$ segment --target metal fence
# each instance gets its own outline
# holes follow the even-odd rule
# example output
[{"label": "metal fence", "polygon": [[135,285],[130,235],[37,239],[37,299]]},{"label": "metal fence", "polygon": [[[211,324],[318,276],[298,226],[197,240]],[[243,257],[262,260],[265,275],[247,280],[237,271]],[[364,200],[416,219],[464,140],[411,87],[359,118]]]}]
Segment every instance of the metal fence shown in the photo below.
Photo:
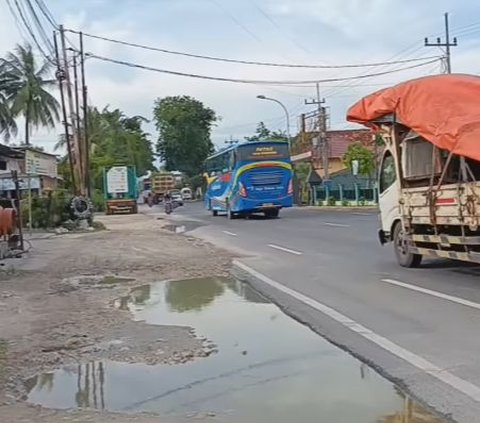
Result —
[{"label": "metal fence", "polygon": [[330,186],[321,186],[313,187],[312,191],[312,200],[313,204],[324,203],[330,203],[332,204],[349,202],[347,203],[360,204],[364,203],[375,204],[378,202],[378,190],[376,183],[369,186],[362,186],[362,184],[347,185],[339,184],[341,185],[333,184]]}]

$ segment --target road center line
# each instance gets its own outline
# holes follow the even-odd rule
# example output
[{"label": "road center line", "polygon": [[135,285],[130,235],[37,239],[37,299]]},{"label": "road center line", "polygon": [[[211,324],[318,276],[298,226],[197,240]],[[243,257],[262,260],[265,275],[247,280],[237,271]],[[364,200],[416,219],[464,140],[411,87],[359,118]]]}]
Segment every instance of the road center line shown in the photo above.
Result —
[{"label": "road center line", "polygon": [[292,254],[297,255],[301,255],[304,253],[287,248],[273,244],[268,244],[269,247],[275,249],[286,252]]},{"label": "road center line", "polygon": [[224,230],[225,231],[221,231],[224,233],[231,236],[235,236],[236,238],[237,234],[235,234],[235,233]]},{"label": "road center line", "polygon": [[480,303],[473,302],[462,298],[453,296],[436,291],[432,290],[409,284],[395,280],[391,279],[382,279],[382,282],[397,286],[429,295],[462,305],[480,310]]},{"label": "road center line", "polygon": [[480,387],[447,371],[418,355],[398,345],[386,338],[376,333],[332,308],[275,281],[235,259],[233,263],[236,267],[246,272],[268,285],[290,296],[320,312],[372,342],[392,354],[402,359],[413,366],[459,391],[476,401],[480,403]]},{"label": "road center line", "polygon": [[350,225],[334,223],[327,222],[323,222],[322,221],[323,225],[327,226],[338,227],[350,227]]}]

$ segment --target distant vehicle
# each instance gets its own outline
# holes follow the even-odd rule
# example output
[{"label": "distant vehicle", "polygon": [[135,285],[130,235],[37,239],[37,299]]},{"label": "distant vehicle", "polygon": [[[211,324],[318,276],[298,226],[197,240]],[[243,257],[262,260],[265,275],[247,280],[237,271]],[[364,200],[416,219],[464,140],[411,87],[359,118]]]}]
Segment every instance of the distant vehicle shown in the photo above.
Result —
[{"label": "distant vehicle", "polygon": [[154,203],[158,203],[162,201],[165,193],[175,188],[175,181],[174,177],[171,173],[165,172],[159,172],[161,173],[156,173],[152,175],[151,180],[151,190],[154,196]]},{"label": "distant vehicle", "polygon": [[179,206],[183,206],[183,198],[181,192],[178,190],[174,190],[170,191],[171,200]]},{"label": "distant vehicle", "polygon": [[378,233],[381,244],[392,242],[397,260],[400,266],[412,268],[419,266],[423,257],[445,258],[480,263],[480,159],[478,141],[480,137],[480,109],[478,101],[480,94],[480,78],[472,75],[436,75],[408,81],[365,98],[350,108],[347,120],[377,127],[385,145],[379,175],[379,204],[382,226]]},{"label": "distant vehicle", "polygon": [[206,160],[206,167],[207,191],[205,197],[205,206],[215,216],[220,212],[226,212],[228,219],[239,215],[247,216],[253,213],[263,213],[267,217],[278,217],[281,208],[293,206],[293,174],[288,143],[280,141],[263,141],[261,142],[251,142],[235,145],[213,155]]},{"label": "distant vehicle", "polygon": [[185,201],[189,201],[193,199],[192,191],[190,188],[186,187],[184,188],[182,188],[181,191],[182,199]]},{"label": "distant vehicle", "polygon": [[114,166],[103,169],[103,188],[106,210],[106,215],[119,214],[136,214],[138,211],[137,201],[138,195],[138,189],[136,181],[136,170],[134,166]]}]

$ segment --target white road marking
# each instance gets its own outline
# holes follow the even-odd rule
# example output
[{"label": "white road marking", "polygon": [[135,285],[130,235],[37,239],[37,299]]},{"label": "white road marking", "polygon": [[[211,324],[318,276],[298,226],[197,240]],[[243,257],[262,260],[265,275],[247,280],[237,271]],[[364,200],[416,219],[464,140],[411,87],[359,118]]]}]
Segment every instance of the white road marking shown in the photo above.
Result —
[{"label": "white road marking", "polygon": [[323,225],[327,226],[338,227],[350,227],[350,225],[334,223],[327,222],[323,222],[322,221]]},{"label": "white road marking", "polygon": [[269,247],[275,249],[286,252],[291,254],[298,255],[302,255],[303,253],[298,251],[287,248],[273,244],[268,244]]},{"label": "white road marking", "polygon": [[231,236],[235,236],[236,238],[237,234],[235,234],[235,233],[224,230],[225,231],[221,231],[224,233]]},{"label": "white road marking", "polygon": [[391,279],[382,279],[382,282],[408,289],[429,295],[462,305],[480,310],[480,303],[473,302],[462,298],[453,296],[436,291],[432,290],[409,284],[395,280]]},{"label": "white road marking", "polygon": [[296,299],[322,313],[351,330],[374,343],[390,353],[402,359],[413,366],[459,391],[476,401],[480,403],[480,387],[447,371],[418,355],[398,345],[386,338],[376,333],[332,308],[275,281],[235,259],[233,264],[237,267],[270,286]]},{"label": "white road marking", "polygon": [[370,216],[374,215],[373,213],[369,214],[371,213],[362,213],[356,212],[358,213],[352,213],[352,215],[361,216]]}]

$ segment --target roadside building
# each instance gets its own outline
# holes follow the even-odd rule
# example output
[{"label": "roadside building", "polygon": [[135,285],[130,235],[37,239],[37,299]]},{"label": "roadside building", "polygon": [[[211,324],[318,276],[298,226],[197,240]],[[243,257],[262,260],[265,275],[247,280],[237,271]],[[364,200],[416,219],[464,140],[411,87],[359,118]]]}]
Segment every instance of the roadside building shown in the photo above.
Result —
[{"label": "roadside building", "polygon": [[20,191],[26,191],[30,188],[33,193],[40,194],[57,189],[59,180],[57,169],[57,158],[55,155],[39,151],[32,147],[9,147],[0,143],[0,196],[3,198],[15,198],[15,185],[12,176],[12,171],[17,171],[19,180]]}]

